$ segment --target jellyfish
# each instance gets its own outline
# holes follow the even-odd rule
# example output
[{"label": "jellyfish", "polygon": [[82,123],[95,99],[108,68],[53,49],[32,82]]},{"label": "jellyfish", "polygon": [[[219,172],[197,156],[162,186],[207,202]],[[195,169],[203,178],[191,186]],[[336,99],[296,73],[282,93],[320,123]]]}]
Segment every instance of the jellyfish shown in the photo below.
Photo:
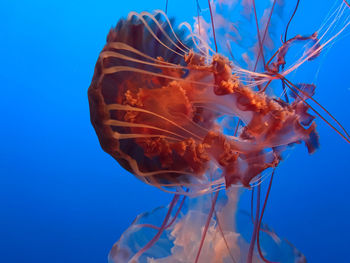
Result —
[{"label": "jellyfish", "polygon": [[[275,1],[264,9],[261,19],[257,18],[255,1],[243,1],[233,4],[229,1],[209,2],[210,22],[198,14],[193,28],[187,21],[176,27],[174,19],[170,18],[162,11],[131,13],[110,30],[106,44],[98,57],[92,81],[88,91],[91,121],[104,151],[111,155],[122,167],[144,182],[174,195],[173,199],[168,206],[138,216],[113,247],[109,255],[109,263],[125,262],[306,262],[305,257],[289,242],[278,237],[262,220],[275,170],[283,159],[283,153],[295,144],[303,144],[311,155],[319,146],[319,139],[314,118],[319,117],[348,142],[350,136],[338,121],[319,103],[313,98],[316,86],[310,83],[298,83],[290,80],[288,75],[301,65],[317,58],[350,23],[347,19],[337,32],[339,15],[347,11],[347,3],[343,2],[331,16],[332,22],[322,30],[308,35],[297,35],[287,39],[287,27],[279,47],[274,46],[272,21],[278,19],[274,13],[284,5]],[[237,208],[241,189],[255,190],[255,213],[244,213]],[[289,64],[286,58],[288,51],[300,43],[304,45],[298,58]],[[267,194],[261,207],[261,183],[270,178]],[[224,17],[227,12],[239,15],[240,20],[231,22]]]}]

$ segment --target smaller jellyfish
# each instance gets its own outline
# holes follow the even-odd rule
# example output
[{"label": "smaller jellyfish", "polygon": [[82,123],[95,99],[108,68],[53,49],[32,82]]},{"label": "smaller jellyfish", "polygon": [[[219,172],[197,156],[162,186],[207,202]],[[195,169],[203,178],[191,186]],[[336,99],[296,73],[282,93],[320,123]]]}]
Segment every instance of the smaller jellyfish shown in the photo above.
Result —
[{"label": "smaller jellyfish", "polygon": [[[249,241],[254,227],[251,220],[250,214],[236,210],[238,199],[238,189],[230,187],[224,195],[219,197],[220,201],[216,203],[215,214],[208,223],[208,215],[212,207],[213,199],[210,195],[205,195],[195,198],[186,199],[182,198],[169,216],[169,206],[158,208],[149,213],[140,214],[128,229],[123,233],[118,242],[114,244],[109,254],[109,263],[130,262],[165,263],[211,262],[220,263],[245,263],[249,254]],[[302,263],[306,262],[305,256],[286,240],[279,237],[264,224],[260,236],[260,245],[262,253],[273,262],[294,263]],[[163,223],[160,219],[167,218],[166,226],[159,237],[158,241],[151,246],[147,243],[155,237]],[[256,250],[250,262],[263,262]],[[201,244],[203,229],[206,224],[208,224],[205,240]],[[139,252],[141,248],[148,248],[139,257],[135,257]],[[197,256],[199,247],[201,247],[201,253]]]},{"label": "smaller jellyfish", "polygon": [[[313,153],[320,145],[314,118],[319,115],[349,143],[349,136],[338,121],[313,98],[316,86],[312,84],[291,82],[286,76],[305,62],[315,59],[335,37],[326,37],[329,27],[321,37],[316,33],[306,36],[297,35],[284,41],[267,62],[264,57],[273,46],[270,31],[270,22],[278,5],[274,0],[272,6],[265,10],[261,24],[249,42],[246,35],[243,39],[234,23],[226,22],[222,14],[227,8],[234,8],[239,13],[246,12],[246,21],[256,8],[242,1],[241,5],[225,5],[220,1],[209,4],[210,14],[216,16],[211,25],[198,16],[194,32],[188,23],[183,23],[179,28],[175,28],[175,22],[162,11],[130,13],[127,19],[121,19],[115,28],[111,29],[107,37],[107,42],[97,61],[93,78],[88,91],[91,121],[103,149],[119,162],[121,166],[144,182],[174,194],[174,199],[167,208],[162,208],[140,215],[126,231],[112,249],[109,256],[110,263],[125,262],[272,262],[306,262],[305,257],[287,241],[281,239],[262,222],[268,194],[260,208],[260,184],[270,176],[269,193],[275,169],[281,161],[283,152],[292,145],[304,143],[309,153]],[[256,213],[249,215],[237,209],[239,192],[243,188],[256,189]],[[295,63],[288,67],[285,57],[291,47],[301,42],[309,46]],[[226,50],[231,59],[210,47],[209,35],[214,35],[215,49],[227,46]],[[311,105],[310,101],[318,105],[326,116],[331,118],[340,128],[333,125]],[[278,92],[272,85],[276,82],[282,82],[283,89],[282,96],[277,96]],[[338,13],[345,10],[344,2],[338,9]],[[242,46],[251,52],[241,52]],[[219,39],[231,39],[225,43]],[[338,18],[335,11],[334,22]]]}]

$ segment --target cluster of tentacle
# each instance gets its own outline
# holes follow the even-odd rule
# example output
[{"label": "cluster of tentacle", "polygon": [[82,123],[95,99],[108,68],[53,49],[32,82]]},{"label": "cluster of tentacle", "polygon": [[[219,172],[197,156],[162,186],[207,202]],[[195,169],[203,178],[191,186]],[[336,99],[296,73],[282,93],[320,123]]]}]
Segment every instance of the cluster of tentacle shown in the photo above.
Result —
[{"label": "cluster of tentacle", "polygon": [[[313,117],[307,113],[308,108],[303,102],[303,97],[307,99],[314,94],[314,86],[310,85],[298,86],[302,92],[297,91],[291,104],[269,96],[244,84],[239,75],[233,72],[231,61],[217,53],[209,58],[196,44],[194,36],[185,39],[185,31],[174,30],[171,22],[159,14],[154,16],[148,13],[132,13],[128,19],[120,21],[116,27],[111,30],[107,38],[107,42],[98,59],[89,92],[91,120],[104,150],[114,157],[123,167],[146,182],[158,186],[184,186],[195,183],[202,184],[209,187],[214,184],[223,184],[227,187],[233,184],[241,184],[247,186],[263,171],[270,167],[275,167],[281,159],[280,154],[288,145],[304,141],[310,153],[314,151],[318,144]],[[225,134],[218,121],[222,116],[239,119],[242,127],[234,134]],[[208,174],[213,168],[221,170],[220,175]]]}]

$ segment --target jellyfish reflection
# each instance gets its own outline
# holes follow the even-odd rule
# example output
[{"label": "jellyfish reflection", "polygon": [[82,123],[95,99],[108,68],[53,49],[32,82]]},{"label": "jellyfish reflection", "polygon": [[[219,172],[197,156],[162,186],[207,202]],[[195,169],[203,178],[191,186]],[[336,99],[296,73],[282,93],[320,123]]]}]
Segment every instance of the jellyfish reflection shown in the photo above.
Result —
[{"label": "jellyfish reflection", "polygon": [[[211,49],[208,38],[210,29],[215,34],[220,47],[220,37],[231,39],[232,43],[226,41],[228,54],[233,54],[232,45],[242,46],[242,39],[235,29],[220,36],[220,32],[227,26],[220,11],[229,8],[220,1],[209,10],[217,19],[216,29],[207,27],[202,18],[198,17],[194,32],[186,22],[178,30],[162,11],[157,11],[153,14],[131,12],[126,20],[122,19],[108,34],[107,42],[98,59],[89,92],[91,120],[104,150],[111,155],[126,169],[143,181],[176,195],[167,209],[159,209],[151,214],[140,215],[111,250],[109,262],[264,262],[302,262],[306,259],[290,244],[278,238],[276,234],[261,223],[265,205],[260,208],[260,182],[272,173],[282,159],[282,153],[292,144],[304,142],[310,154],[318,148],[318,137],[314,120],[315,116],[334,118],[326,111],[322,114],[315,110],[308,101],[318,104],[313,98],[315,85],[303,83],[294,84],[285,77],[302,64],[317,57],[333,39],[324,35],[297,36],[285,41],[269,60],[265,61],[265,54],[271,46],[270,25],[274,9],[279,8],[275,1],[265,12],[260,27],[255,33],[255,41],[249,44],[253,50],[252,54],[242,53],[239,59],[233,61]],[[257,202],[256,213],[252,218],[237,211],[238,187],[251,188],[257,186]],[[300,42],[310,45],[295,63],[287,67],[285,57],[290,47]],[[276,90],[272,85],[275,81],[283,82],[284,100],[276,95]],[[328,122],[341,135],[349,141],[346,131]],[[250,4],[242,4],[243,11],[249,9]],[[288,87],[290,96],[285,92]],[[345,9],[345,4],[338,8]]]}]

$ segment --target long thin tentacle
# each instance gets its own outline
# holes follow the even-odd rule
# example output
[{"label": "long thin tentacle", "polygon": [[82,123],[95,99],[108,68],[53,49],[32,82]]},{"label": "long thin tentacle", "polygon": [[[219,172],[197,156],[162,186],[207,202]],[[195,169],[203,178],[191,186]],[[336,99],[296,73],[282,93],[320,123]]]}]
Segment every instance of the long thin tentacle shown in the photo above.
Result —
[{"label": "long thin tentacle", "polygon": [[284,35],[284,42],[283,40],[284,44],[287,40],[287,37],[288,31],[290,24],[294,17],[298,8],[300,0],[297,0],[297,3],[295,8],[290,19],[289,20],[286,27]]},{"label": "long thin tentacle", "polygon": [[342,1],[350,8],[350,4],[345,0]]},{"label": "long thin tentacle", "polygon": [[263,50],[263,43],[261,39],[259,25],[257,15],[255,0],[253,0],[253,4],[254,14],[256,26],[258,39],[259,47],[259,53],[261,53],[261,55],[264,67],[265,67],[266,64],[265,61]]},{"label": "long thin tentacle", "polygon": [[[288,30],[291,22],[293,19],[295,15],[299,5],[300,0],[297,0],[297,3],[295,8],[290,19],[287,24],[285,31],[284,37],[284,41],[282,42],[286,43],[287,39]],[[286,87],[284,82],[282,80],[282,85],[283,91],[285,98],[286,102],[289,103],[289,99],[288,95],[286,91]],[[284,71],[285,66],[283,63],[282,67],[282,71]]]},{"label": "long thin tentacle", "polygon": [[[256,70],[257,66],[260,57],[261,55],[264,62],[264,69],[266,65],[265,64],[263,52],[263,46],[262,46],[265,40],[267,34],[268,28],[270,24],[271,19],[274,9],[276,2],[276,0],[274,0],[273,4],[271,8],[269,16],[268,21],[266,24],[264,31],[262,41],[261,39],[261,44],[259,44],[260,48],[259,49],[258,54],[254,67],[254,71]],[[258,32],[259,35],[258,35],[260,38],[260,33]],[[256,16],[256,12],[255,10],[255,14]],[[258,23],[257,26],[258,28]],[[259,28],[258,29],[259,31]]]},{"label": "long thin tentacle", "polygon": [[170,204],[168,211],[160,228],[155,236],[141,249],[134,255],[130,261],[131,262],[137,262],[138,258],[146,251],[154,245],[158,240],[165,229],[172,211],[179,198],[179,195],[175,195]]},{"label": "long thin tentacle", "polygon": [[262,260],[266,263],[275,263],[277,262],[273,262],[266,259],[263,254],[261,249],[260,240],[260,231],[262,220],[264,214],[271,188],[274,174],[275,170],[275,167],[271,175],[270,181],[265,198],[261,213],[258,226],[257,237],[257,246],[259,254]]},{"label": "long thin tentacle", "polygon": [[228,243],[225,236],[222,228],[221,225],[219,218],[216,212],[216,210],[214,210],[214,215],[216,218],[218,226],[220,233],[221,234],[224,241],[226,247],[233,262],[233,263],[237,263],[237,262],[234,257],[231,251]]},{"label": "long thin tentacle", "polygon": [[203,231],[199,248],[195,259],[195,263],[197,263],[199,259],[200,254],[204,243],[205,239],[209,226],[210,221],[213,215],[213,214],[215,207],[219,192],[220,191],[216,192],[214,198],[213,197],[211,208],[209,212],[205,226]]},{"label": "long thin tentacle", "polygon": [[257,191],[256,210],[254,223],[254,226],[251,240],[248,253],[247,259],[247,263],[252,263],[254,251],[254,248],[256,240],[258,228],[259,219],[260,209],[260,199],[261,187],[260,183],[257,187]]},{"label": "long thin tentacle", "polygon": [[214,42],[215,46],[215,51],[218,52],[218,50],[216,38],[215,29],[213,17],[211,5],[210,0],[208,0],[209,9],[210,11],[211,21],[213,33]]}]

